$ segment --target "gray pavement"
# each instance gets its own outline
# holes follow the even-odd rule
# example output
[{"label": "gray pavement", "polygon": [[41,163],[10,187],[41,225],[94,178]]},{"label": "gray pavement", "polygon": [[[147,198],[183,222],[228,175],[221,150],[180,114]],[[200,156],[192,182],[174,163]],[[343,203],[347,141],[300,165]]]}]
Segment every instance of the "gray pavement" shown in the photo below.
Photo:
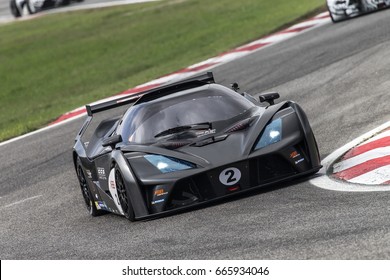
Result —
[{"label": "gray pavement", "polygon": [[12,14],[10,12],[9,0],[0,0],[0,23],[9,21],[13,19]]},{"label": "gray pavement", "polygon": [[[330,191],[317,188],[305,180],[251,193],[222,203],[190,212],[150,221],[130,223],[124,218],[111,214],[96,218],[90,217],[86,212],[72,165],[71,152],[74,136],[82,123],[81,119],[53,129],[0,147],[0,259],[266,259],[390,259],[390,192],[350,193]],[[389,120],[388,109],[390,57],[390,9],[334,25],[329,24],[215,69],[216,80],[226,85],[234,81],[239,82],[241,89],[251,93],[273,90],[280,92],[282,98],[296,101],[305,109],[317,138],[322,158],[356,137]]]}]

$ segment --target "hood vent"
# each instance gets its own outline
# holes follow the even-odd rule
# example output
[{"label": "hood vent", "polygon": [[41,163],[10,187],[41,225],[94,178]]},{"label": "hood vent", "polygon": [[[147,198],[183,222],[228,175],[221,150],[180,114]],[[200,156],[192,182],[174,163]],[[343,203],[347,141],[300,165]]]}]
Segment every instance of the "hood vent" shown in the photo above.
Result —
[{"label": "hood vent", "polygon": [[224,132],[226,133],[230,133],[243,130],[249,127],[254,119],[253,116],[252,118],[248,118],[240,121],[232,125],[231,127],[227,128]]}]

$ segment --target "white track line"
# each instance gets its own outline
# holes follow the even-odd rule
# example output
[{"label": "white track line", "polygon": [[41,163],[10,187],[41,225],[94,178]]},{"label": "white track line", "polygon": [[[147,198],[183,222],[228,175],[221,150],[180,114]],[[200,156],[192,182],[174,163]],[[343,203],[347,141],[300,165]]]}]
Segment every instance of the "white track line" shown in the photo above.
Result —
[{"label": "white track line", "polygon": [[390,191],[390,186],[376,186],[358,185],[346,182],[346,181],[341,182],[329,177],[327,174],[327,172],[335,161],[338,159],[349,150],[361,143],[369,139],[373,136],[390,127],[390,121],[366,133],[333,152],[322,161],[323,168],[319,172],[317,177],[311,180],[310,179],[310,183],[316,186],[324,189],[336,191],[359,192],[366,192],[371,191],[375,192],[386,191]]},{"label": "white track line", "polygon": [[382,148],[377,148],[366,152],[356,156],[342,161],[337,163],[333,166],[334,173],[340,172],[358,165],[370,160],[390,155],[390,147],[380,147]]},{"label": "white track line", "polygon": [[78,119],[86,115],[86,113],[82,114],[81,114],[68,119],[62,122],[42,128],[37,130],[11,139],[0,143],[0,147],[4,146],[6,145],[17,141],[31,136],[37,134],[65,124],[70,122],[76,119]]},{"label": "white track line", "polygon": [[[296,36],[296,32],[289,32],[287,33],[282,33],[273,35],[267,38],[262,39],[257,41],[256,44],[259,43],[275,43],[283,41],[295,36]],[[249,44],[252,45],[253,45],[253,43]]]},{"label": "white track line", "polygon": [[4,206],[1,208],[8,208],[13,206],[16,205],[20,204],[33,199],[36,199],[43,196],[44,195],[40,195],[36,196],[24,199],[10,204]]},{"label": "white track line", "polygon": [[[162,0],[123,0],[121,1],[110,2],[102,3],[97,3],[81,5],[71,7],[67,8],[67,11],[81,10],[90,9],[102,8],[118,6],[124,5],[135,4],[150,2],[157,2]],[[53,13],[60,12],[62,12],[59,10],[53,10]]]},{"label": "white track line", "polygon": [[319,17],[329,16],[329,12],[327,11],[323,12],[318,15],[314,17],[316,18],[321,18]]},{"label": "white track line", "polygon": [[388,130],[384,131],[385,132],[379,134],[364,142],[357,146],[361,146],[375,141],[381,139],[385,137],[389,137],[390,135],[390,130]]},{"label": "white track line", "polygon": [[301,23],[299,23],[287,29],[288,30],[293,30],[298,28],[302,28],[310,26],[315,25],[322,22],[325,19],[314,19],[316,20],[305,21]]}]

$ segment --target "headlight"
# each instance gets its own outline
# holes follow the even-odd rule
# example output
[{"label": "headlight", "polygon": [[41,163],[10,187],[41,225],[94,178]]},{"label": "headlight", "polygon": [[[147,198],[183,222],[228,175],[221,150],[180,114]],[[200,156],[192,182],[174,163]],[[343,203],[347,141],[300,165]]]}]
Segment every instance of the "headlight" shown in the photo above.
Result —
[{"label": "headlight", "polygon": [[163,173],[167,173],[172,172],[189,169],[196,168],[196,165],[192,163],[179,159],[176,158],[159,155],[146,155],[143,157]]},{"label": "headlight", "polygon": [[282,140],[282,122],[281,118],[279,118],[274,120],[269,124],[267,125],[255,147],[255,150],[257,150],[278,142]]}]

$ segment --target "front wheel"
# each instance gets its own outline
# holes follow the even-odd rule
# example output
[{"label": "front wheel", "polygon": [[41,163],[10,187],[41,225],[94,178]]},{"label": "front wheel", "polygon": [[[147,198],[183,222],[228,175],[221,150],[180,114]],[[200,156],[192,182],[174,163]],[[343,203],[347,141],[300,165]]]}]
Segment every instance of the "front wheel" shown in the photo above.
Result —
[{"label": "front wheel", "polygon": [[27,8],[29,14],[34,14],[38,12],[39,12],[40,9],[35,5],[36,3],[36,1],[34,0],[26,0],[26,4]]},{"label": "front wheel", "polygon": [[330,12],[329,11],[331,19],[333,23],[335,23],[345,20],[346,18],[345,16],[335,15]]},{"label": "front wheel", "polygon": [[99,216],[103,214],[105,212],[102,210],[98,210],[94,202],[92,194],[89,187],[82,167],[80,158],[77,158],[77,174],[82,194],[87,210],[91,216]]},{"label": "front wheel", "polygon": [[327,6],[329,14],[333,23],[336,23],[344,20],[348,17],[346,16],[333,14],[330,9],[329,6]]},{"label": "front wheel", "polygon": [[135,221],[135,216],[131,202],[124,182],[123,177],[117,165],[115,168],[115,179],[119,202],[126,218],[131,221]]}]

